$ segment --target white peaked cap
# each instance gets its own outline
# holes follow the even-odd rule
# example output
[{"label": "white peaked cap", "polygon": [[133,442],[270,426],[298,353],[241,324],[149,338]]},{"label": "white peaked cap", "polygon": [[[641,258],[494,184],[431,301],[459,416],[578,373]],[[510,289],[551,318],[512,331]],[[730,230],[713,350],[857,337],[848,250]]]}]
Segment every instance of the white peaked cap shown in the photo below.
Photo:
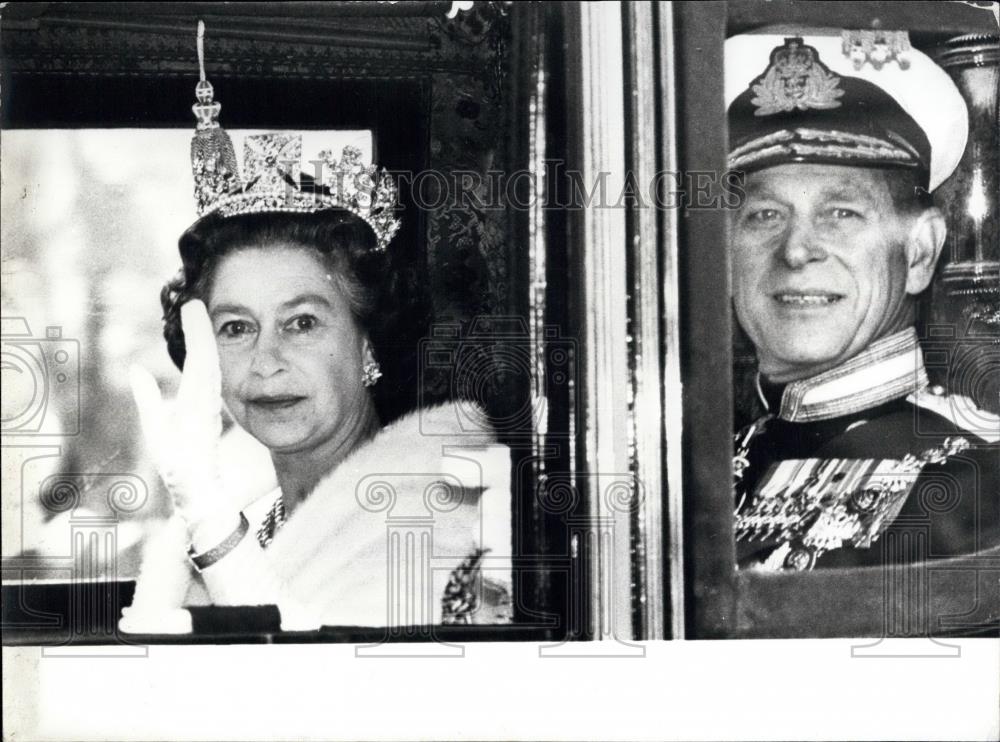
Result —
[{"label": "white peaked cap", "polygon": [[[725,96],[730,122],[730,153],[749,166],[735,169],[751,169],[781,162],[814,161],[877,166],[884,155],[886,166],[912,165],[928,173],[928,189],[933,191],[953,173],[965,150],[968,134],[968,109],[951,77],[927,55],[913,47],[901,52],[905,66],[896,59],[889,59],[878,70],[869,59],[857,70],[839,30],[828,31],[781,29],[782,33],[743,34],[729,38],[725,44]],[[774,66],[772,55],[798,37],[806,65],[818,60],[819,76],[830,84],[818,86],[817,105],[796,105],[793,97],[785,98],[791,110],[762,107],[754,86],[768,85],[764,77]],[[791,141],[790,131],[807,132],[807,140]],[[770,89],[783,95],[772,75]],[[785,134],[787,147],[773,146]],[[927,142],[914,141],[921,139],[913,124],[923,132]],[[903,162],[906,151],[912,153],[912,162]],[[829,150],[824,152],[823,143],[829,143]]]}]

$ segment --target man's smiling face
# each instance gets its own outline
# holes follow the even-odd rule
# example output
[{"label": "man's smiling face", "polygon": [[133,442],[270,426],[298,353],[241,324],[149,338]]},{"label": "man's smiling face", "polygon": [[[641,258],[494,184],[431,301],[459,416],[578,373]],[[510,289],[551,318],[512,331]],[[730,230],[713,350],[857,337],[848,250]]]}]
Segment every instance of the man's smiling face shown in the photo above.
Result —
[{"label": "man's smiling face", "polygon": [[912,267],[907,247],[916,217],[899,212],[894,206],[885,174],[877,169],[815,164],[784,164],[752,173],[747,178],[747,198],[743,207],[732,215],[729,237],[732,249],[734,303],[740,323],[756,347],[761,373],[777,383],[812,376],[850,359],[878,339],[908,326],[912,321],[912,307],[907,294],[922,291],[931,277],[924,265]]}]

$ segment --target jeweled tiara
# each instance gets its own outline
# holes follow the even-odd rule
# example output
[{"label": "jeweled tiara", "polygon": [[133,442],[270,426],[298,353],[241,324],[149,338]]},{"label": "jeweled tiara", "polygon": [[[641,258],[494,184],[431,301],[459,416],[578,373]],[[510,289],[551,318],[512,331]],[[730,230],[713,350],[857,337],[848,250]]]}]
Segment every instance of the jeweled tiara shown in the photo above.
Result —
[{"label": "jeweled tiara", "polygon": [[193,111],[197,120],[196,131],[191,143],[191,157],[198,217],[217,212],[225,217],[256,212],[286,212],[311,213],[333,208],[344,209],[364,220],[376,235],[376,250],[384,251],[402,223],[395,216],[397,189],[390,175],[373,164],[363,164],[361,150],[346,146],[338,160],[331,151],[323,151],[311,163],[315,168],[314,176],[301,172],[302,137],[298,134],[276,133],[248,136],[245,141],[242,179],[231,139],[218,122],[221,103],[215,101],[213,88],[206,78],[204,64],[204,24],[199,20],[197,40],[200,74]]}]

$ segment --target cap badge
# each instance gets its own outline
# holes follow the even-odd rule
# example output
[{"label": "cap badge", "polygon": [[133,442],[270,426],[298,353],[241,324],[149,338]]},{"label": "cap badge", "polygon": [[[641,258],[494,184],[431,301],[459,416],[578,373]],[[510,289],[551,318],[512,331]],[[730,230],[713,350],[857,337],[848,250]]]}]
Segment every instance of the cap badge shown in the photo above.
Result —
[{"label": "cap badge", "polygon": [[783,46],[777,47],[771,52],[769,66],[762,76],[751,87],[754,95],[750,102],[756,107],[755,116],[764,116],[797,110],[838,108],[841,104],[838,100],[845,92],[839,88],[840,78],[832,74],[820,61],[815,48],[805,45],[801,37],[786,38]]}]

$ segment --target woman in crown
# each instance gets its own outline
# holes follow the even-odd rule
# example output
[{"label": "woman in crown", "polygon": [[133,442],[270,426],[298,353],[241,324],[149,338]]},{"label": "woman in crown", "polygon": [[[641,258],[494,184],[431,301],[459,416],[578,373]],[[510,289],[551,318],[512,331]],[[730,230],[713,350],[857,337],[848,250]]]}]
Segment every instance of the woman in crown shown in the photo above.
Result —
[{"label": "woman in crown", "polygon": [[[339,161],[325,152],[317,181],[298,173],[299,138],[285,133],[248,137],[243,178],[239,176],[231,142],[215,121],[220,109],[203,77],[195,110],[200,122],[191,150],[200,218],[179,240],[183,269],[162,291],[167,349],[183,374],[176,401],[166,405],[152,376],[135,367],[131,380],[148,444],[173,501],[174,515],[148,544],[132,607],[126,608],[120,625],[127,631],[156,632],[188,629],[181,606],[203,601],[223,605],[278,605],[284,629],[313,629],[319,626],[502,622],[509,620],[509,453],[484,432],[470,437],[447,405],[399,415],[398,407],[416,382],[402,357],[416,358],[416,341],[399,348],[400,328],[421,318],[412,282],[396,267],[390,244],[400,224],[394,216],[395,188],[387,173],[360,164],[360,152],[347,148]],[[222,411],[267,449],[277,488],[227,475]]]}]

